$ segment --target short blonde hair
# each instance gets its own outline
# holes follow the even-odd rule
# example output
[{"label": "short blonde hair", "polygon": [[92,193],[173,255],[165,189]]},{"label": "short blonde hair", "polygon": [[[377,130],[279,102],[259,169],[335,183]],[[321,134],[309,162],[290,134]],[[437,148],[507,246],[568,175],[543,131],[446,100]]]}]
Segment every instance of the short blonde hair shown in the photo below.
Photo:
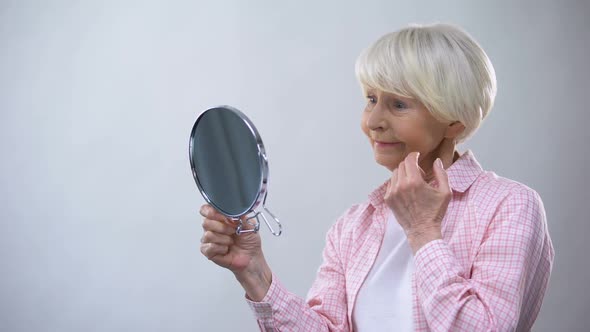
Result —
[{"label": "short blonde hair", "polygon": [[356,76],[364,90],[371,88],[417,99],[425,105],[435,118],[444,122],[460,121],[466,128],[457,139],[458,144],[463,142],[473,134],[492,108],[497,90],[495,72],[491,62],[484,51],[473,38],[460,28],[447,24],[433,24],[431,25],[412,25],[392,33],[386,34],[361,53],[355,64]]}]

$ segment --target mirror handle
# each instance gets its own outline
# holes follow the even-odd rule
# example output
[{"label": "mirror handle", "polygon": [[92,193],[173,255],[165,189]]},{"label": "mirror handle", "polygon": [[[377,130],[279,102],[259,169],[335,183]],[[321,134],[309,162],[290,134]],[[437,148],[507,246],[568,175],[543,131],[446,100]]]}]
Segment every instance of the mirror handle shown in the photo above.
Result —
[{"label": "mirror handle", "polygon": [[[267,218],[262,212],[257,214],[261,216],[269,229],[274,236],[280,236],[282,233],[282,225],[277,217],[272,213],[265,207],[264,206],[264,211],[269,214],[277,225],[279,230],[275,231],[274,229],[271,225],[271,224]],[[258,216],[257,217],[258,220]]]},{"label": "mirror handle", "polygon": [[[239,235],[245,233],[252,233],[252,232],[256,233],[259,231],[260,225],[257,215],[255,215],[251,217],[246,219],[246,223],[251,226],[254,226],[254,228],[244,229],[242,228],[244,227],[243,220],[239,218],[238,219],[234,219],[235,222],[238,222],[238,225],[236,229],[236,234]],[[255,223],[250,221],[253,220],[256,219]]]},{"label": "mirror handle", "polygon": [[[239,235],[245,233],[258,232],[260,228],[260,218],[262,218],[269,229],[274,236],[280,236],[282,233],[282,225],[277,217],[264,206],[264,211],[272,218],[278,227],[276,231],[273,227],[263,211],[259,211],[253,216],[249,218],[245,221],[249,225],[254,228],[244,229],[243,219],[234,220],[239,223],[235,233]],[[255,219],[255,223],[251,221]]]}]

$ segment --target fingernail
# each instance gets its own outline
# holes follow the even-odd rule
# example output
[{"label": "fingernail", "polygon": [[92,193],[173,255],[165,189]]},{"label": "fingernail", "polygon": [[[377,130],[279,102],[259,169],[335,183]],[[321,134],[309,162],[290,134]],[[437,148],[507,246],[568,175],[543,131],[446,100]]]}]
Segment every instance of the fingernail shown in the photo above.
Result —
[{"label": "fingernail", "polygon": [[444,168],[443,164],[440,158],[437,158],[436,163],[437,161],[437,163],[440,168]]},{"label": "fingernail", "polygon": [[420,156],[420,152],[417,152],[416,156],[416,160],[418,161]]}]

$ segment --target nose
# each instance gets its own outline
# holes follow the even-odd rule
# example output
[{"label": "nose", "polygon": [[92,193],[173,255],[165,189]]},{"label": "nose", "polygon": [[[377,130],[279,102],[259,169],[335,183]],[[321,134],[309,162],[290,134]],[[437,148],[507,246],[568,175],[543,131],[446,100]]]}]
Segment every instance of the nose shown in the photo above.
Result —
[{"label": "nose", "polygon": [[367,119],[366,124],[369,129],[373,131],[385,130],[387,125],[385,118],[385,114],[386,110],[379,102],[371,110]]}]

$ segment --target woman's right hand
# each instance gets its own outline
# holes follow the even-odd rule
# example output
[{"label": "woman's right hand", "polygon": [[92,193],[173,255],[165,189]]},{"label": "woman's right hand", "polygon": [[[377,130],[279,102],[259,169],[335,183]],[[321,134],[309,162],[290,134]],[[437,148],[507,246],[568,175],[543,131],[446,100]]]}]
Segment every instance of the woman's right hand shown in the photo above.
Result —
[{"label": "woman's right hand", "polygon": [[[202,226],[204,231],[201,241],[201,253],[210,260],[216,264],[238,274],[247,268],[257,257],[262,256],[261,243],[260,235],[255,232],[244,233],[240,235],[236,234],[237,223],[219,212],[209,204],[206,204],[201,207],[200,214],[204,217]],[[244,221],[244,229],[253,228]]]},{"label": "woman's right hand", "polygon": [[[227,217],[216,210],[211,206],[205,203],[200,210],[200,214],[204,217],[202,226],[204,231],[201,241],[201,253],[210,260],[220,266],[232,271],[246,292],[249,298],[255,301],[262,301],[272,282],[272,273],[265,260],[261,247],[261,238],[257,232],[250,232],[236,235],[237,224]],[[251,229],[254,227],[243,221],[244,229]]]}]

